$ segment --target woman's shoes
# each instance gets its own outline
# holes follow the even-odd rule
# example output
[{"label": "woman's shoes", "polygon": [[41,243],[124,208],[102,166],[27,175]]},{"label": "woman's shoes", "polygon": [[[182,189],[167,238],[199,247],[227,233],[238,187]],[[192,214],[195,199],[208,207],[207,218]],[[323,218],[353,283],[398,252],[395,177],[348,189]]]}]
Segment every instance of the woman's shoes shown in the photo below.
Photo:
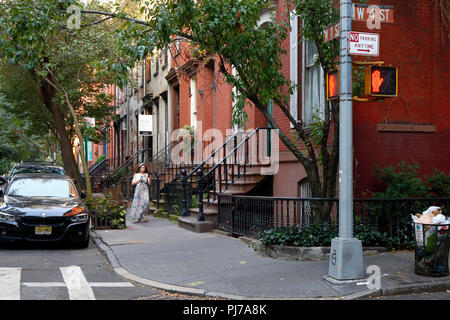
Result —
[{"label": "woman's shoes", "polygon": [[135,220],[135,223],[148,222],[148,220],[145,216],[143,219],[139,218],[136,222]]}]

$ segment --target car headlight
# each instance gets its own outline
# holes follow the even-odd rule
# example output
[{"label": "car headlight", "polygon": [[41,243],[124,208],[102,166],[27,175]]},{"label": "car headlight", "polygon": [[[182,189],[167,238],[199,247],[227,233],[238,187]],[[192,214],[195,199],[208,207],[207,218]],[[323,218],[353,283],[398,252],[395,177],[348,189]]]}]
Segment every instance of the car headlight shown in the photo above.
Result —
[{"label": "car headlight", "polygon": [[69,211],[64,214],[64,216],[66,216],[70,217],[71,222],[84,222],[88,220],[89,218],[89,214],[84,212],[84,209],[80,207],[74,207]]},{"label": "car headlight", "polygon": [[9,214],[2,212],[0,212],[0,221],[9,222],[11,222],[15,223],[20,219],[17,216]]},{"label": "car headlight", "polygon": [[71,222],[84,222],[88,220],[89,219],[89,215],[86,213],[82,213],[84,214],[79,214],[71,217]]}]

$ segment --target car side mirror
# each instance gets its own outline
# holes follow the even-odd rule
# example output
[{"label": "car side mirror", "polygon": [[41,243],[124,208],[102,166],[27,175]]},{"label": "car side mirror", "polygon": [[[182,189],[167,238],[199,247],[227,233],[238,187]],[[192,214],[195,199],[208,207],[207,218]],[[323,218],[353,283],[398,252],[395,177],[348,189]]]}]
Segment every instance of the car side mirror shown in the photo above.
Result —
[{"label": "car side mirror", "polygon": [[82,190],[80,194],[80,198],[83,199],[85,199],[87,197],[87,193],[86,190]]},{"label": "car side mirror", "polygon": [[4,190],[2,189],[0,189],[0,198],[3,198],[4,196]]},{"label": "car side mirror", "polygon": [[0,177],[0,186],[6,184],[7,183],[7,179],[4,177]]}]

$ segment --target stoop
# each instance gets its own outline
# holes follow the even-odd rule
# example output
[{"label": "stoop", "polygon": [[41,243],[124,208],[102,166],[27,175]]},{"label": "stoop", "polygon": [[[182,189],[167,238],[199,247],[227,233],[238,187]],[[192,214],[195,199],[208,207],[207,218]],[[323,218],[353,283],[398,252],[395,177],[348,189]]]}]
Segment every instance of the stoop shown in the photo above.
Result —
[{"label": "stoop", "polygon": [[212,232],[213,228],[213,223],[210,221],[199,221],[198,222],[197,217],[189,216],[183,216],[178,218],[178,226],[193,232],[201,233],[206,232]]}]

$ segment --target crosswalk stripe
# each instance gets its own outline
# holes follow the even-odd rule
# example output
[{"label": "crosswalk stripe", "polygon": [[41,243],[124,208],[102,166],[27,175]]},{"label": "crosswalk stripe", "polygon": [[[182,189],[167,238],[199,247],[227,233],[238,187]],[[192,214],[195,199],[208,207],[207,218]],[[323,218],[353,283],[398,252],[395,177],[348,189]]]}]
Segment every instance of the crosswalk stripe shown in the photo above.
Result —
[{"label": "crosswalk stripe", "polygon": [[63,267],[59,268],[63,276],[64,282],[21,282],[22,268],[18,267],[0,268],[0,300],[20,300],[20,290],[21,286],[34,288],[39,287],[67,287],[69,294],[70,300],[96,300],[92,288],[95,287],[101,287],[110,288],[117,287],[119,288],[134,287],[133,283],[127,282],[87,282],[82,270],[79,266],[71,266],[69,267]]},{"label": "crosswalk stripe", "polygon": [[21,268],[0,268],[0,300],[20,300],[20,286]]},{"label": "crosswalk stripe", "polygon": [[60,269],[69,292],[69,296],[71,300],[95,300],[95,297],[91,287],[87,281],[80,267],[76,266],[69,267],[60,267]]}]

